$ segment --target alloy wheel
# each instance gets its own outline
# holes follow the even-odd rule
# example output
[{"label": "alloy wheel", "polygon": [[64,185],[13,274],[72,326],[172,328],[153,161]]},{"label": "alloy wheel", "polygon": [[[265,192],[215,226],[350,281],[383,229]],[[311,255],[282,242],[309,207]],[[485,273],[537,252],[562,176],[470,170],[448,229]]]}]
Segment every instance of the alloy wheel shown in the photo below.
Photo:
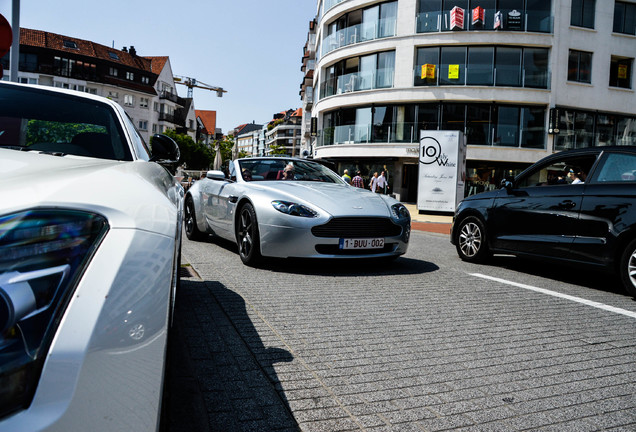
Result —
[{"label": "alloy wheel", "polygon": [[481,229],[477,224],[471,221],[464,224],[459,233],[459,248],[466,257],[471,258],[475,257],[479,252],[483,241]]}]

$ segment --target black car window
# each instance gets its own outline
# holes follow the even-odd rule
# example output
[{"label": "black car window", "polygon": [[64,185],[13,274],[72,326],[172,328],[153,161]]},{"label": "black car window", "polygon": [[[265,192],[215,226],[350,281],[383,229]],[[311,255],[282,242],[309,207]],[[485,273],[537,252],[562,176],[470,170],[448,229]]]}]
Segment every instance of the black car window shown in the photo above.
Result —
[{"label": "black car window", "polygon": [[[596,159],[597,155],[583,155],[585,156],[566,157],[559,159],[553,160],[547,163],[535,167],[530,171],[523,174],[516,182],[516,187],[521,188],[539,186],[563,186],[570,185],[574,183],[584,183]],[[577,182],[576,178],[580,179]]]},{"label": "black car window", "polygon": [[131,152],[113,108],[104,103],[86,98],[25,87],[0,86],[0,147],[8,147],[26,150],[120,160],[133,160]]},{"label": "black car window", "polygon": [[636,183],[636,154],[624,153],[606,153],[597,171],[598,173],[593,180],[600,183],[609,182],[617,182]]}]

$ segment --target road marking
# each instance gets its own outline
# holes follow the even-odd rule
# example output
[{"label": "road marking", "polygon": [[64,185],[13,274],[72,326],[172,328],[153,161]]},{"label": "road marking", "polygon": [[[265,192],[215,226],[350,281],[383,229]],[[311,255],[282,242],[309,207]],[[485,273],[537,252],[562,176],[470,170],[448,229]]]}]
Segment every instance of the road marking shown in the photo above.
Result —
[{"label": "road marking", "polygon": [[505,284],[510,285],[529,290],[548,295],[568,300],[615,313],[621,314],[636,319],[636,312],[631,311],[611,306],[601,303],[553,291],[524,284],[514,282],[498,278],[477,273],[469,273],[473,276],[498,282]]}]

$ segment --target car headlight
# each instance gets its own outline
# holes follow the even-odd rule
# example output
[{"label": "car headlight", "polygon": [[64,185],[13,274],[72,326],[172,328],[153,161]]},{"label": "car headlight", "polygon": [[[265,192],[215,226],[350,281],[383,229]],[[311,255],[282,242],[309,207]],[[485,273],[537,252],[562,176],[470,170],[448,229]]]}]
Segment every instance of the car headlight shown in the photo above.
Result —
[{"label": "car headlight", "polygon": [[399,219],[410,219],[410,214],[408,210],[404,205],[400,203],[396,203],[391,206],[391,210],[394,218]]},{"label": "car headlight", "polygon": [[101,216],[87,212],[38,209],[0,217],[0,417],[17,410],[28,407],[33,396],[52,339],[83,271],[108,229],[107,220]]},{"label": "car headlight", "polygon": [[294,216],[306,217],[311,218],[315,217],[319,214],[307,206],[291,202],[283,201],[277,201],[272,201],[272,204],[275,209],[283,213]]}]

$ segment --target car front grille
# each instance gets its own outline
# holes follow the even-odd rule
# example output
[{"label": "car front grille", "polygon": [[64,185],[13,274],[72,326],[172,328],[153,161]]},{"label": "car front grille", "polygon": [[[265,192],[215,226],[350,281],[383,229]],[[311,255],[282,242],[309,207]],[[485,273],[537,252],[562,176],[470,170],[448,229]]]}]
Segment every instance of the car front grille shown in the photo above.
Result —
[{"label": "car front grille", "polygon": [[344,217],[340,218],[334,218],[325,224],[312,227],[312,234],[317,237],[328,238],[363,238],[386,237],[392,237],[399,236],[402,232],[402,227],[392,222],[389,218],[367,217]]}]

